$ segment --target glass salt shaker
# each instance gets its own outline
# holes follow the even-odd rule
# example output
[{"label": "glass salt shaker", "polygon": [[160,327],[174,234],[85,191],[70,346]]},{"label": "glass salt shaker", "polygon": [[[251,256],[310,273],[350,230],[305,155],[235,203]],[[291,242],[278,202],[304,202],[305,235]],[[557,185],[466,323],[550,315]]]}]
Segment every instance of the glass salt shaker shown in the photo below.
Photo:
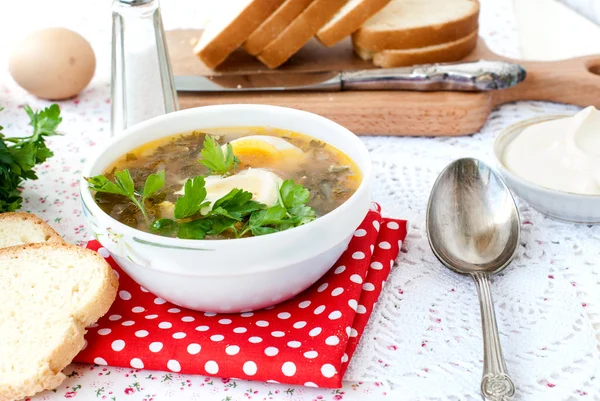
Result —
[{"label": "glass salt shaker", "polygon": [[178,110],[177,97],[158,0],[114,0],[112,4],[112,57],[111,80],[111,136],[117,135],[130,126],[153,117]]}]

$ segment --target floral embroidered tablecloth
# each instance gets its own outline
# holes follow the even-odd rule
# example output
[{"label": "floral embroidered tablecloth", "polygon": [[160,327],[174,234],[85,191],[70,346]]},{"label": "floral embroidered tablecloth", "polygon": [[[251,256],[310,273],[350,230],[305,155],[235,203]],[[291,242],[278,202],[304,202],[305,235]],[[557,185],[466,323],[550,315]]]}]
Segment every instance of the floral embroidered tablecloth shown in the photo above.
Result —
[{"label": "floral embroidered tablecloth", "polygon": [[[546,114],[576,111],[574,107],[536,102],[522,102],[497,108],[479,134],[458,138],[429,138],[363,137],[373,159],[375,179],[374,198],[390,216],[408,219],[411,223],[403,257],[390,277],[347,373],[342,390],[328,390],[141,370],[73,364],[65,370],[69,377],[58,389],[37,395],[34,400],[92,399],[146,401],[181,400],[287,400],[478,400],[482,365],[480,320],[475,290],[471,282],[444,269],[430,252],[424,230],[424,210],[431,185],[444,166],[457,157],[472,156],[491,162],[491,142],[500,129],[521,119]],[[507,363],[517,385],[519,400],[600,400],[600,346],[596,335],[600,326],[600,227],[574,226],[549,220],[518,200],[523,223],[522,245],[515,263],[493,282],[500,332]],[[25,0],[3,3],[0,30],[0,105],[6,109],[0,113],[0,121],[8,135],[26,135],[28,119],[21,107],[25,102],[38,109],[50,104],[28,95],[11,80],[6,65],[10,49],[24,34],[46,26],[63,26],[79,32],[91,42],[98,60],[95,79],[77,98],[60,103],[64,119],[60,129],[65,135],[48,140],[56,155],[38,169],[39,180],[26,184],[24,210],[41,215],[70,242],[84,244],[89,238],[78,200],[78,183],[82,165],[109,137],[110,98],[110,1],[54,0]],[[481,0],[480,33],[493,51],[518,58],[518,46],[511,0]],[[217,7],[214,1],[182,0],[161,0],[166,29],[202,27],[209,7]]]}]

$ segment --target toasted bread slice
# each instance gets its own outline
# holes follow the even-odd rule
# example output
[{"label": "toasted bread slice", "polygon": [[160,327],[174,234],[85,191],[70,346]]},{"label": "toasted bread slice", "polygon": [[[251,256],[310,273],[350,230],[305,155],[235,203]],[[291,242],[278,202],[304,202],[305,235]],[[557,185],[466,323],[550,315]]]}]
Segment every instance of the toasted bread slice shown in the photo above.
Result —
[{"label": "toasted bread slice", "polygon": [[257,57],[267,66],[271,68],[275,68],[286,62],[292,56],[314,36],[323,25],[334,16],[348,0],[315,0],[274,40],[266,46],[264,50]]},{"label": "toasted bread slice", "polygon": [[366,60],[372,59],[374,64],[384,68],[389,68],[416,65],[458,61],[469,55],[474,49],[477,43],[478,35],[477,30],[465,37],[455,41],[439,45],[425,47],[421,48],[398,50],[386,50],[373,53],[367,50],[361,49],[355,45],[355,52],[362,58]]},{"label": "toasted bread slice", "polygon": [[4,213],[0,214],[0,248],[31,243],[41,243],[45,242],[54,243],[64,243],[64,241],[57,232],[52,229],[49,225],[36,215],[22,212],[15,212],[13,213]]},{"label": "toasted bread slice", "polygon": [[255,56],[261,53],[264,48],[281,34],[292,22],[299,15],[315,0],[287,0],[251,34],[243,45],[243,48],[250,54]]},{"label": "toasted bread slice", "polygon": [[320,42],[329,47],[334,45],[348,36],[357,30],[371,17],[380,11],[384,7],[392,0],[350,0],[329,22],[318,31],[317,36]]},{"label": "toasted bread slice", "polygon": [[204,31],[194,49],[194,53],[200,58],[207,67],[211,68],[215,68],[220,64],[237,48],[248,38],[250,34],[276,10],[283,2],[283,0],[236,0],[222,9],[220,14],[211,19],[208,26]]},{"label": "toasted bread slice", "polygon": [[55,243],[41,243],[8,247],[0,250],[0,355],[0,401],[16,400],[31,396],[43,390],[56,388],[66,377],[61,371],[68,365],[84,346],[85,327],[92,324],[108,311],[116,296],[118,281],[115,273],[102,256],[93,251],[72,245]]},{"label": "toasted bread slice", "polygon": [[396,49],[410,49],[426,47],[456,41],[467,36],[478,28],[479,4],[477,0],[393,0],[366,22],[360,29],[353,33],[353,43],[361,49],[373,52]]}]

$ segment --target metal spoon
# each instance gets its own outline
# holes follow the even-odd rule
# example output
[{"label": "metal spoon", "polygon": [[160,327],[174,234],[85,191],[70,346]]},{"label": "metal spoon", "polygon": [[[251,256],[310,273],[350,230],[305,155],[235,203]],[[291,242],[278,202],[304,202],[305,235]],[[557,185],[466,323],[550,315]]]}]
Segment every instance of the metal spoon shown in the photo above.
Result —
[{"label": "metal spoon", "polygon": [[520,233],[520,220],[517,207],[508,189],[500,177],[491,169],[481,161],[470,158],[457,160],[446,167],[435,182],[429,200],[427,211],[427,232],[430,245],[437,258],[447,267],[459,273],[471,275],[476,284],[480,303],[484,345],[484,367],[481,385],[481,392],[485,400],[496,401],[511,400],[515,392],[514,384],[508,374],[502,353],[494,309],[489,279],[489,275],[502,271],[514,258],[519,243]]}]

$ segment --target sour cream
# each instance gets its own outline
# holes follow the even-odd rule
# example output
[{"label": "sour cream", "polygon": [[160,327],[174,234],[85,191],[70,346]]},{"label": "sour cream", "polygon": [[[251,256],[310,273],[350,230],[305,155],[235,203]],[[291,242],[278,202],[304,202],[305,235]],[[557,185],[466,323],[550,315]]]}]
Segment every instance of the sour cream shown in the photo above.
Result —
[{"label": "sour cream", "polygon": [[528,181],[547,188],[573,193],[591,195],[600,195],[600,113],[595,107],[590,106],[571,117],[552,120],[535,124],[528,127],[519,134],[507,145],[503,155],[503,165],[514,174]]}]

